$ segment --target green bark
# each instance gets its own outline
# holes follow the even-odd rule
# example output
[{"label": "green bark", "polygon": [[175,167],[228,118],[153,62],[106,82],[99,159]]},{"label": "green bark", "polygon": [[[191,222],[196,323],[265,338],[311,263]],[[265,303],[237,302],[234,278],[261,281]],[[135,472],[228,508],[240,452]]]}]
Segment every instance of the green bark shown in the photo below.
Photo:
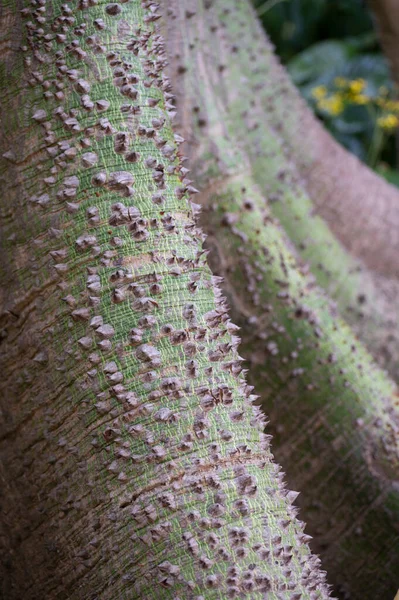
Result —
[{"label": "green bark", "polygon": [[[314,119],[277,61],[254,16],[249,2],[245,0],[226,5],[216,1],[204,14],[208,15],[201,32],[201,42],[205,48],[212,99],[203,107],[194,94],[191,105],[198,107],[192,118],[183,116],[183,131],[189,131],[196,118],[205,123],[210,104],[217,104],[223,117],[224,127],[249,157],[254,178],[267,199],[272,214],[279,220],[301,258],[310,268],[318,283],[336,303],[341,316],[348,321],[381,365],[396,378],[399,355],[399,311],[396,299],[399,293],[399,281],[391,263],[397,264],[399,219],[399,194],[336,144]],[[180,55],[179,37],[171,41],[171,54],[180,68],[176,78],[177,90],[191,59]],[[379,261],[383,254],[377,244],[385,243],[388,259]],[[203,127],[199,131],[209,131]]]},{"label": "green bark", "polygon": [[2,1],[2,70],[3,120],[1,276],[2,280],[2,406],[4,422],[0,444],[4,501],[2,590],[7,599],[87,599],[182,598],[190,600],[235,598],[304,599],[328,598],[328,591],[316,557],[311,555],[293,504],[294,494],[285,489],[249,385],[245,384],[236,347],[238,339],[201,247],[203,235],[194,223],[188,183],[170,123],[170,89],[164,73],[164,47],[155,25],[159,17],[155,2],[110,3],[81,0],[61,4],[58,0],[35,0],[25,4]]},{"label": "green bark", "polygon": [[[202,224],[207,234],[212,269],[224,278],[223,288],[230,302],[235,320],[242,328],[243,342],[240,350],[250,365],[249,376],[261,398],[265,411],[271,418],[271,429],[275,437],[275,454],[286,470],[290,483],[302,491],[299,499],[302,513],[314,538],[313,547],[320,552],[331,581],[343,599],[349,592],[353,598],[391,598],[397,587],[397,565],[399,561],[398,513],[399,417],[396,387],[375,364],[323,292],[297,259],[291,241],[273,215],[273,207],[262,194],[253,165],[244,152],[247,133],[228,103],[229,95],[244,96],[240,84],[247,73],[234,70],[234,76],[226,74],[232,65],[240,64],[239,53],[250,51],[243,2],[228,3],[218,0],[207,9],[203,3],[174,2],[168,5],[170,19],[167,43],[173,75],[178,94],[182,132],[188,139],[188,152],[192,158],[196,182],[202,191],[200,199],[205,209]],[[279,185],[277,170],[270,162],[289,169],[286,156],[265,136],[261,148],[271,159],[263,162],[269,188]],[[220,49],[218,38],[227,44],[229,23],[243,27],[235,35],[237,50],[228,64],[222,62],[228,51]],[[304,196],[296,197],[299,213]],[[194,15],[183,19],[188,6]],[[272,95],[273,80],[268,80],[269,94]],[[320,231],[328,229],[319,219]]]}]

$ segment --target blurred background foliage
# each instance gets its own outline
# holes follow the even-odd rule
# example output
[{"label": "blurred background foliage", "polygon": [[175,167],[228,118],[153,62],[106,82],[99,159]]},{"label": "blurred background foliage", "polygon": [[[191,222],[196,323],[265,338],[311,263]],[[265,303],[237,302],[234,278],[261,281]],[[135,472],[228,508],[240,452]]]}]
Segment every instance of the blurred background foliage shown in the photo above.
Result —
[{"label": "blurred background foliage", "polygon": [[384,57],[374,29],[372,16],[363,0],[254,0],[255,8],[283,63],[287,68],[291,78],[317,115],[337,140],[367,164],[393,183],[399,186],[398,155],[398,146],[399,105],[387,62]]}]

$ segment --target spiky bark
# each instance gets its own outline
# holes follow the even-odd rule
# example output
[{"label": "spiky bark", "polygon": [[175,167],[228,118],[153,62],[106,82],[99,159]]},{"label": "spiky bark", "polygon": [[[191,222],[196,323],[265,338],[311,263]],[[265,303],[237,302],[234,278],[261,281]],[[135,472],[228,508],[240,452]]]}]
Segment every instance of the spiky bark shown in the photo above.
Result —
[{"label": "spiky bark", "polygon": [[187,195],[191,192],[169,121],[171,91],[164,75],[164,49],[155,25],[159,15],[153,2],[110,3],[80,0],[62,4],[56,0],[33,0],[28,4],[2,2],[2,31],[5,51],[2,77],[3,111],[2,211],[2,404],[4,423],[0,448],[3,466],[4,514],[2,588],[7,599],[65,598],[76,599],[193,598],[328,598],[327,588],[292,507],[293,495],[284,489],[250,389],[242,376],[236,333],[204,258],[201,232],[196,228]]},{"label": "spiky bark", "polygon": [[[299,255],[309,266],[318,283],[336,301],[339,312],[351,325],[383,367],[388,369],[396,378],[399,355],[399,314],[396,299],[399,294],[396,245],[398,241],[399,197],[397,190],[383,181],[337,144],[316,120],[299,96],[287,75],[278,63],[247,1],[236,4],[222,5],[217,3],[208,12],[214,22],[205,26],[202,39],[207,49],[206,58],[210,66],[208,74],[212,89],[212,99],[204,106],[194,98],[192,104],[199,112],[180,111],[179,117],[188,138],[195,137],[196,133],[189,134],[198,119],[203,126],[198,130],[204,133],[210,104],[216,101],[223,115],[225,129],[236,138],[249,157],[254,178],[268,200],[271,213],[279,219]],[[176,89],[184,91],[184,69],[190,66],[190,57],[180,55],[181,45],[177,34],[169,45],[176,68]]]},{"label": "spiky bark", "polygon": [[[301,489],[300,504],[314,536],[314,547],[321,552],[331,579],[344,597],[348,591],[356,598],[392,597],[396,587],[396,567],[399,560],[397,519],[393,515],[399,508],[397,483],[399,462],[399,416],[396,388],[375,364],[293,253],[292,243],[273,216],[273,207],[256,184],[262,163],[258,156],[257,171],[242,149],[249,143],[244,125],[238,117],[248,71],[240,71],[237,65],[245,63],[242,54],[251,55],[253,38],[248,34],[247,3],[218,0],[211,3],[176,1],[167,4],[169,30],[167,38],[171,69],[180,101],[178,108],[197,182],[202,191],[200,200],[205,209],[202,224],[208,234],[212,269],[224,277],[224,290],[230,301],[235,319],[243,331],[242,353],[250,364],[250,376],[272,421],[278,459],[282,462],[292,483]],[[264,157],[264,171],[269,174],[268,189],[281,186],[277,173],[290,172],[290,164],[273,137],[258,138],[259,155]],[[290,177],[285,188],[285,212],[293,227],[296,215],[307,211],[305,196],[293,197],[297,189]],[[270,77],[263,82],[272,98],[276,82]],[[325,224],[319,222],[319,235],[323,230],[331,237]],[[305,231],[304,216],[298,225]]]}]

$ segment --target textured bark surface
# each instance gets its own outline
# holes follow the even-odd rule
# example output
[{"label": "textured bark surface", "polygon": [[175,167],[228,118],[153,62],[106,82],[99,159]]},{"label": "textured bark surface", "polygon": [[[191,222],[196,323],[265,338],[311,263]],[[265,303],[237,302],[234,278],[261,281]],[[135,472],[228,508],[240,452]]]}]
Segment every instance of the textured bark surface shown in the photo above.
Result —
[{"label": "textured bark surface", "polygon": [[[243,151],[245,123],[239,123],[228,99],[235,92],[241,94],[239,71],[232,66],[245,62],[240,54],[252,54],[252,38],[246,30],[245,1],[211,3],[175,1],[164,6],[168,19],[167,45],[174,84],[178,94],[178,113],[183,134],[190,136],[187,148],[201,192],[200,200],[205,208],[202,223],[207,232],[212,270],[224,277],[224,285],[236,322],[242,327],[243,339],[242,353],[250,364],[249,375],[261,397],[266,412],[272,416],[276,455],[285,467],[290,482],[301,489],[299,501],[316,549],[321,552],[330,577],[342,598],[391,598],[396,590],[399,555],[399,498],[398,449],[399,416],[397,390],[376,366],[345,323],[339,317],[326,296],[296,259],[291,242],[273,216],[273,208],[254,181],[253,164]],[[264,137],[261,148],[279,167],[290,166],[284,153],[278,154],[272,138]],[[265,158],[264,170],[269,173],[271,189],[278,181]],[[303,196],[294,197],[297,188],[292,186],[290,207],[295,211],[294,200],[301,204]],[[274,81],[269,78],[264,82],[273,97]],[[229,29],[231,23],[238,27],[234,37]],[[234,58],[224,62],[229,50]]]},{"label": "textured bark surface", "polygon": [[[251,24],[252,54],[247,57],[248,75],[256,74],[252,80],[251,93],[257,95],[255,106],[260,103],[267,108],[266,112],[280,135],[306,184],[319,215],[326,219],[335,235],[352,254],[363,261],[365,265],[382,274],[398,278],[399,272],[398,250],[399,246],[399,194],[397,188],[389,184],[364,165],[352,154],[341,147],[323,127],[306,105],[277,60],[259,22],[252,18],[248,1],[242,9],[241,19],[247,15],[246,24]],[[277,83],[272,95],[263,84],[266,77],[270,77]],[[227,27],[233,27],[226,14],[224,20]],[[279,103],[273,100],[276,96],[282,99]]]},{"label": "textured bark surface", "polygon": [[[379,249],[373,245],[376,238],[373,228],[380,227],[380,235],[389,247],[391,240],[386,225],[399,205],[399,193],[369,170],[337,144],[321,126],[303,102],[276,59],[247,1],[233,7],[228,6],[213,15],[214,23],[203,31],[202,43],[207,47],[206,59],[214,73],[212,84],[212,102],[216,98],[226,128],[248,155],[255,181],[259,184],[274,216],[278,218],[302,259],[308,264],[317,281],[337,303],[340,314],[348,321],[382,366],[396,378],[399,355],[399,309],[396,299],[399,294],[399,282],[392,272],[389,276],[367,266],[367,257],[358,249],[365,243],[376,261],[380,259]],[[198,103],[194,98],[193,105],[197,112],[187,112],[182,101],[178,115],[190,144],[189,156],[198,143],[190,132],[197,119],[205,125],[207,115],[200,115]],[[171,52],[178,67],[176,90],[179,97],[179,81],[184,79],[185,64],[179,55],[180,47],[177,35]],[[367,219],[361,217],[364,208]]]},{"label": "textured bark surface", "polygon": [[2,464],[2,592],[9,599],[221,599],[229,598],[312,599],[329,597],[317,557],[311,555],[292,503],[296,495],[284,489],[253,396],[242,375],[235,327],[230,321],[201,246],[203,236],[194,223],[189,184],[169,121],[171,93],[163,72],[165,61],[162,41],[157,32],[157,4],[150,2],[109,3],[79,0],[62,4],[56,0],[33,0],[27,4],[3,1],[1,19],[3,58],[1,86],[3,98],[1,184],[2,188],[1,311],[2,435],[0,445]]}]

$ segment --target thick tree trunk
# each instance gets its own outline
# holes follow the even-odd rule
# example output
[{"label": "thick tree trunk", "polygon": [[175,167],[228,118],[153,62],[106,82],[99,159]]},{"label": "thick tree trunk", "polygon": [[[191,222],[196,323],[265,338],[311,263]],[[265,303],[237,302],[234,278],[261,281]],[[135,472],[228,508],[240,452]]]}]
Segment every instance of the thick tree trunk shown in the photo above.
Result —
[{"label": "thick tree trunk", "polygon": [[[249,156],[253,175],[269,202],[271,213],[278,218],[301,257],[308,264],[317,281],[337,303],[339,311],[370,349],[377,360],[396,377],[399,357],[399,311],[398,307],[399,283],[391,263],[398,262],[396,250],[391,253],[392,238],[398,234],[395,223],[399,209],[398,191],[383,181],[337,144],[315,119],[276,60],[269,44],[255,19],[248,2],[230,4],[213,15],[214,25],[204,29],[202,42],[207,49],[206,57],[211,69],[209,76],[212,80],[212,98],[202,110],[208,111],[211,104],[216,101],[223,115],[225,127]],[[198,112],[193,114],[182,109],[184,99],[178,113],[186,136],[190,141],[191,154],[196,147],[195,134],[190,132],[198,119],[204,126],[207,117]],[[184,69],[190,66],[190,57],[179,56],[181,46],[177,34],[171,42],[171,53],[177,66],[176,88],[179,98],[180,80],[184,91]],[[390,267],[384,257],[387,252],[391,254]],[[381,242],[388,246],[384,252],[378,246]],[[192,104],[199,111],[200,105],[194,98]],[[365,245],[368,249],[366,253],[361,249]]]},{"label": "thick tree trunk", "polygon": [[[229,18],[228,12],[221,16],[222,36],[219,47],[219,62],[225,61],[229,45],[241,33],[241,42],[251,44],[250,52],[237,54],[239,66],[245,73],[247,86],[243,86],[235,102],[229,101],[231,110],[247,109],[245,124],[253,130],[251,157],[258,157],[263,161],[259,140],[262,129],[256,134],[258,127],[262,127],[260,115],[265,116],[276,137],[283,141],[286,146],[285,150],[292,159],[305,183],[317,211],[328,223],[334,233],[352,255],[360,259],[371,269],[387,276],[399,277],[399,194],[397,188],[388,184],[337,143],[314,116],[304,102],[277,60],[259,22],[255,19],[249,2],[243,2],[239,10],[238,21]],[[267,80],[274,81],[273,91],[265,84]],[[253,142],[258,139],[257,147]],[[250,106],[249,96],[253,100]]]},{"label": "thick tree trunk", "polygon": [[[273,217],[273,203],[267,201],[254,180],[260,182],[261,158],[253,168],[254,157],[245,155],[249,134],[234,102],[241,103],[247,80],[237,66],[245,62],[241,55],[251,55],[253,39],[247,32],[248,2],[189,2],[176,0],[164,6],[168,16],[167,48],[170,56],[170,68],[178,95],[178,112],[183,135],[188,137],[187,148],[201,192],[200,199],[205,209],[202,224],[208,234],[213,270],[224,277],[224,288],[243,333],[242,353],[250,363],[250,377],[261,397],[266,412],[271,415],[278,459],[282,461],[291,482],[301,489],[300,503],[314,539],[314,548],[321,552],[331,578],[344,598],[348,592],[355,598],[391,598],[396,590],[399,555],[397,518],[392,516],[399,506],[398,481],[398,446],[399,418],[396,389],[376,366],[345,324],[340,320],[326,297],[296,260],[291,243]],[[285,214],[292,210],[295,218],[303,209],[304,194],[294,199],[296,181],[289,177],[291,165],[273,137],[256,138],[270,190],[280,185],[279,173],[287,173]],[[270,96],[274,94],[276,81],[271,76],[263,82]],[[274,104],[284,99],[277,95]]]},{"label": "thick tree trunk", "polygon": [[249,387],[242,377],[235,332],[201,249],[202,233],[196,228],[187,195],[191,192],[169,122],[170,98],[162,42],[155,27],[158,15],[154,2],[110,3],[80,0],[62,4],[56,0],[34,0],[28,4],[2,2],[3,69],[2,86],[3,101],[2,222],[2,407],[4,423],[1,441],[4,520],[2,590],[6,599],[117,599],[327,598],[328,594],[316,557],[310,554],[301,523],[296,520],[292,493],[285,491]]}]

